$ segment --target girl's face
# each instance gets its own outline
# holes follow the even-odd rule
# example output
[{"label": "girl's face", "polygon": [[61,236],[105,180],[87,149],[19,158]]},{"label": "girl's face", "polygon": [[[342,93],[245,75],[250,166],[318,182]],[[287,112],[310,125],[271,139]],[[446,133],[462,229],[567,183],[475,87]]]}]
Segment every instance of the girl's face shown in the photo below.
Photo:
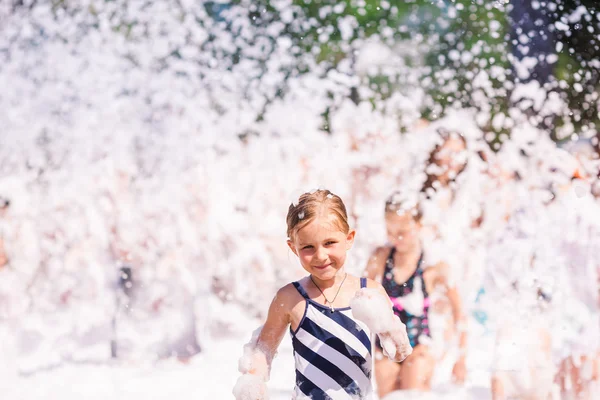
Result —
[{"label": "girl's face", "polygon": [[288,241],[288,245],[293,252],[298,256],[301,264],[304,269],[315,277],[321,280],[327,280],[334,279],[337,273],[343,268],[346,258],[346,253],[351,247],[354,241],[355,231],[352,230],[347,234],[341,231],[332,222],[331,218],[323,217],[317,217],[299,230],[296,233],[292,239]]},{"label": "girl's face", "polygon": [[403,253],[411,251],[419,244],[419,224],[415,221],[413,217],[409,212],[398,214],[389,211],[386,215],[386,224],[388,240],[391,242],[398,252]]},{"label": "girl's face", "polygon": [[444,143],[437,151],[434,157],[434,163],[442,169],[441,173],[438,175],[441,177],[447,177],[451,179],[457,176],[465,166],[466,160],[465,144],[460,138],[451,136]]}]

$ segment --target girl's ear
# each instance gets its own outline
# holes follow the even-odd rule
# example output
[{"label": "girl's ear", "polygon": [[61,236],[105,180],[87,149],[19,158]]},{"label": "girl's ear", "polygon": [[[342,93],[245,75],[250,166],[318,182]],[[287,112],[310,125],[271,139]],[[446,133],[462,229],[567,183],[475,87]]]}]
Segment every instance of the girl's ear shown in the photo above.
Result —
[{"label": "girl's ear", "polygon": [[297,250],[295,246],[291,240],[289,238],[287,241],[288,248],[289,247],[296,256],[298,256]]},{"label": "girl's ear", "polygon": [[355,237],[356,231],[351,229],[347,236],[346,241],[347,249],[348,251],[351,247],[352,248]]}]

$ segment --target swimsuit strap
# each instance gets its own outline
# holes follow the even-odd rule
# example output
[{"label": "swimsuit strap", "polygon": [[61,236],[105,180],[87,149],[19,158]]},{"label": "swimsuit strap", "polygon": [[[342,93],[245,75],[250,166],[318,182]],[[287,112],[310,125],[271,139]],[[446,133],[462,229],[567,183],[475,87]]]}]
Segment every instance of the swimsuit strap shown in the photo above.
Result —
[{"label": "swimsuit strap", "polygon": [[420,276],[421,275],[423,274],[423,269],[422,267],[424,256],[423,250],[417,263],[417,270]]},{"label": "swimsuit strap", "polygon": [[422,268],[423,260],[424,256],[422,251],[419,261],[417,265],[417,269],[419,274],[418,276],[420,276],[422,280],[422,292],[425,298],[426,298],[430,297],[425,284],[424,273],[424,269]]},{"label": "swimsuit strap", "polygon": [[299,282],[295,281],[296,282],[292,282],[292,283],[297,290],[305,299],[309,299],[309,297],[307,293],[304,288],[303,288]]},{"label": "swimsuit strap", "polygon": [[392,246],[392,248],[390,252],[386,261],[386,272],[389,272],[393,270],[394,266],[394,256],[396,251],[395,247]]},{"label": "swimsuit strap", "polygon": [[382,282],[383,282],[388,278],[386,278],[389,274],[393,274],[394,264],[394,259],[395,251],[396,251],[394,247],[392,247],[385,262],[385,265],[383,273]]},{"label": "swimsuit strap", "polygon": [[367,286],[367,278],[365,277],[361,277],[360,280],[360,287],[362,288],[366,288]]}]

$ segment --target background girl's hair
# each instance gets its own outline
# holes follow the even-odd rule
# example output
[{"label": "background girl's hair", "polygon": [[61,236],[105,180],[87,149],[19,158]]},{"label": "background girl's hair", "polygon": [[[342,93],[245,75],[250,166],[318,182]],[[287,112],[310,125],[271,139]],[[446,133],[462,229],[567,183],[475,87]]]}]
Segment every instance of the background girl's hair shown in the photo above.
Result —
[{"label": "background girl's hair", "polygon": [[[458,132],[453,132],[443,129],[438,129],[437,133],[442,140],[442,142],[435,145],[434,149],[431,152],[426,164],[426,168],[435,163],[437,155],[444,145],[452,138],[459,138],[466,148],[467,142],[464,136]],[[437,175],[427,172],[426,175],[426,179],[422,187],[420,192],[424,194],[428,197],[431,190],[436,191],[434,183],[438,179]],[[457,174],[452,180],[453,181],[466,169],[467,164],[466,162]]]},{"label": "background girl's hair", "polygon": [[422,215],[420,207],[418,201],[416,200],[416,196],[410,196],[403,192],[398,190],[392,193],[386,200],[385,207],[385,214],[395,214],[397,215],[408,214],[412,215],[415,221],[419,221]]},{"label": "background girl's hair", "polygon": [[348,233],[350,230],[346,208],[341,198],[325,189],[320,189],[315,191],[302,194],[299,198],[297,203],[290,204],[286,220],[287,224],[287,237],[292,240],[294,234],[303,227],[317,217],[329,214],[333,217],[331,222],[343,233]]}]

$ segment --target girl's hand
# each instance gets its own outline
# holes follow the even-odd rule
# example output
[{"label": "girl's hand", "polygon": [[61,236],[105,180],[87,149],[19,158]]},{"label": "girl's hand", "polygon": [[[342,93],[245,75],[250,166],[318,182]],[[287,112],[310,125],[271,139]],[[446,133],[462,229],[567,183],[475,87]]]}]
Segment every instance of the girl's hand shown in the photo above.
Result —
[{"label": "girl's hand", "polygon": [[383,350],[384,355],[394,362],[402,362],[411,354],[413,350],[408,339],[405,326],[402,324],[403,329],[398,330],[394,332],[385,332],[378,334]]},{"label": "girl's hand", "polygon": [[238,364],[238,369],[242,374],[237,381],[233,391],[236,400],[269,400],[266,382],[269,378],[271,364],[280,343],[290,323],[290,311],[296,302],[297,290],[290,284],[279,290],[271,303],[265,324],[254,332],[249,343],[244,346],[244,353]]},{"label": "girl's hand", "polygon": [[238,379],[233,389],[233,393],[236,400],[268,400],[268,390],[265,382],[260,376],[249,374],[243,374]]}]

